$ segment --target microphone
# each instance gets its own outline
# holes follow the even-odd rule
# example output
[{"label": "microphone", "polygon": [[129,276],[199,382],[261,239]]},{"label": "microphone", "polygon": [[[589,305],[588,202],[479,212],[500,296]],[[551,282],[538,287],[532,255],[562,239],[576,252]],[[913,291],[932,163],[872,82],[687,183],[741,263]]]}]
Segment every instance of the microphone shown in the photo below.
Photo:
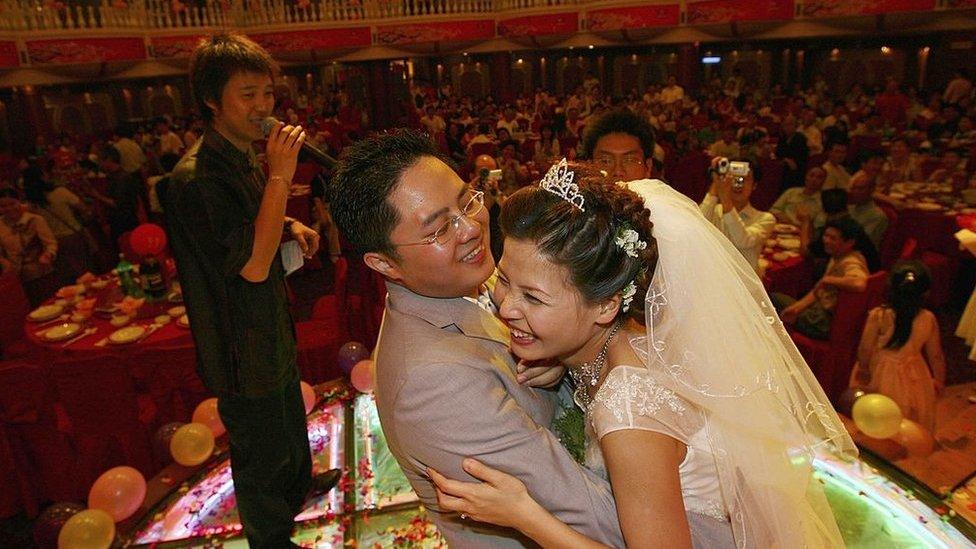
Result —
[{"label": "microphone", "polygon": [[[306,157],[327,168],[332,169],[338,161],[330,155],[319,149],[305,140],[301,147],[301,151]],[[280,122],[274,117],[267,117],[262,120],[261,125],[263,135],[267,137],[271,131]]]}]

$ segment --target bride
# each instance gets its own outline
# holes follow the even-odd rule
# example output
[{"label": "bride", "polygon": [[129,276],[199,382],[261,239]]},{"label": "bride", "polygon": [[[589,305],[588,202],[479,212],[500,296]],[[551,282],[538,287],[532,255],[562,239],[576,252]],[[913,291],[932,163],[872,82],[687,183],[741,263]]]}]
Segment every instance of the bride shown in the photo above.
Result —
[{"label": "bride", "polygon": [[[701,216],[697,205],[659,180],[644,180],[615,184],[587,167],[561,162],[548,172],[539,187],[523,188],[507,199],[500,221],[506,238],[494,296],[501,317],[511,330],[511,351],[525,361],[559,358],[575,382],[575,402],[586,414],[587,466],[610,477],[620,524],[628,547],[843,547],[843,542],[818,481],[812,477],[812,459],[818,446],[829,445],[834,451],[852,456],[857,452],[815,379],[784,330],[754,270],[718,230]],[[441,509],[460,512],[462,518],[514,527],[544,547],[599,547],[540,507],[518,479],[468,458],[462,467],[480,483],[451,480],[430,469]]]}]

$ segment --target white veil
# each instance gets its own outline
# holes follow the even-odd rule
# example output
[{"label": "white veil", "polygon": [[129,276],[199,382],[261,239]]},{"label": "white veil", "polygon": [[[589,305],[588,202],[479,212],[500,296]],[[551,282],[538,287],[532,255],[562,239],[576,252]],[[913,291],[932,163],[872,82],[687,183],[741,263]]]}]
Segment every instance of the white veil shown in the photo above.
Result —
[{"label": "white veil", "polygon": [[[812,458],[816,447],[829,445],[829,450],[852,458],[858,452],[817,381],[783,327],[756,272],[721,232],[704,218],[695,203],[659,180],[638,180],[625,185],[642,197],[651,214],[659,259],[646,296],[647,366],[663,375],[654,376],[702,411],[707,438],[715,454],[721,487],[738,547],[843,547],[843,542],[819,483],[812,476]],[[694,433],[682,433],[686,441]]]}]

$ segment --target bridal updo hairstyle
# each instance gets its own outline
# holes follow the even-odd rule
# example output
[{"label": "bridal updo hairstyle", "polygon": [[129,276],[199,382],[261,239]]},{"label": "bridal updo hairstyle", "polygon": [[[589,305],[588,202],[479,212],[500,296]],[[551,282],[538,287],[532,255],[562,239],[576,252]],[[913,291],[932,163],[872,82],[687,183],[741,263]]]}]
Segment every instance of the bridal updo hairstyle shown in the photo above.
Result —
[{"label": "bridal updo hairstyle", "polygon": [[[558,196],[536,185],[524,187],[511,195],[504,204],[500,218],[500,225],[505,237],[534,242],[542,253],[553,263],[567,267],[573,284],[589,303],[601,302],[622,291],[633,280],[637,290],[627,312],[619,311],[618,318],[629,316],[643,324],[645,295],[657,262],[657,249],[648,210],[637,194],[613,182],[592,166],[580,163],[570,163],[569,167],[584,199],[585,212]],[[648,247],[636,251],[637,257],[631,257],[614,241],[618,230],[625,225],[635,231]]]}]

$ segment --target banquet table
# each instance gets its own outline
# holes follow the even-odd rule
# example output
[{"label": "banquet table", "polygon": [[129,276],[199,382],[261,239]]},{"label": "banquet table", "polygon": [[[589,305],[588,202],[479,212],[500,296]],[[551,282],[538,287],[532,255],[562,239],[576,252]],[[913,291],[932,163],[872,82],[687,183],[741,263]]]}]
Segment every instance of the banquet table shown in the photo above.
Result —
[{"label": "banquet table", "polygon": [[53,327],[71,322],[71,318],[64,319],[63,315],[72,314],[74,301],[80,297],[50,299],[44,305],[59,305],[65,309],[59,321],[44,323],[26,319],[24,328],[27,341],[32,345],[35,354],[55,379],[85,365],[111,365],[128,377],[136,393],[150,396],[160,421],[185,420],[197,402],[207,395],[196,373],[196,357],[193,339],[188,327],[177,320],[183,313],[181,304],[165,300],[143,304],[124,328],[141,327],[147,330],[146,335],[124,343],[114,343],[108,337],[121,328],[111,324],[111,312],[123,298],[116,277],[107,277],[102,279],[107,285],[99,290],[88,285],[83,297],[96,299],[95,312],[86,320],[76,323],[92,333],[79,332],[80,339],[61,341],[51,341],[43,334]]},{"label": "banquet table", "polygon": [[812,287],[813,281],[812,263],[800,254],[799,228],[793,225],[780,223],[775,226],[774,231],[768,239],[760,257],[759,263],[764,285],[769,293],[782,293],[795,298],[800,298]]},{"label": "banquet table", "polygon": [[953,236],[957,229],[956,216],[976,213],[976,208],[966,202],[962,195],[966,192],[956,192],[950,184],[914,182],[894,183],[887,192],[879,196],[881,200],[895,208],[898,214],[898,219],[894,228],[896,241],[899,246],[909,237],[914,238],[918,241],[919,250],[930,250],[951,257],[960,257],[958,243]]}]

